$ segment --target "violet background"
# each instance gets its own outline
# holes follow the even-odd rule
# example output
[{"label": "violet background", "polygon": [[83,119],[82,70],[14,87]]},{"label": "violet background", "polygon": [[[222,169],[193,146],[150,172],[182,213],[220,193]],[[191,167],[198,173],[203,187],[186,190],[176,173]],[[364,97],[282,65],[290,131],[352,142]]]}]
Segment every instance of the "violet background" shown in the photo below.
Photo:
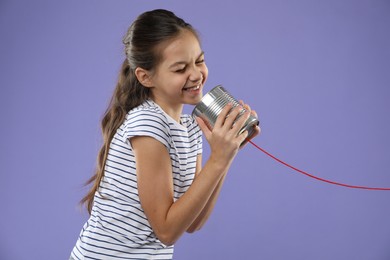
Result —
[{"label": "violet background", "polygon": [[[87,216],[86,211],[78,209],[78,202],[87,190],[82,185],[92,174],[101,140],[99,124],[115,84],[120,65],[124,57],[121,39],[130,23],[143,11],[159,8],[169,9],[191,23],[200,32],[210,73],[206,91],[220,83],[236,97],[249,103],[259,114],[263,133],[253,141],[280,158],[319,177],[355,185],[390,187],[389,161],[390,157],[390,1],[386,0],[286,0],[262,1],[256,0],[196,1],[174,0],[56,1],[0,0],[0,109],[1,113],[0,142],[0,197],[2,201],[0,220],[0,259],[67,259]],[[232,167],[213,214],[203,230],[193,235],[185,234],[176,245],[174,259],[243,259],[390,260],[390,191],[372,191],[348,189],[316,181],[284,167],[248,144],[238,155]],[[209,152],[205,144],[205,160]]]}]

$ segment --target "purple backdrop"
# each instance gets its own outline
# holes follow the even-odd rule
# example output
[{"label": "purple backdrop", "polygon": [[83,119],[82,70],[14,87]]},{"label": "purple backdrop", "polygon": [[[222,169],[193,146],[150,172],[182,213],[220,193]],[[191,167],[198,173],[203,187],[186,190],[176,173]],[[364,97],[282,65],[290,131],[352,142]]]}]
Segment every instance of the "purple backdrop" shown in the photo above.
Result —
[{"label": "purple backdrop", "polygon": [[[67,259],[88,214],[78,208],[78,202],[86,191],[82,185],[93,171],[97,152],[101,143],[99,123],[113,89],[123,57],[121,39],[132,20],[141,12],[157,8],[171,9],[190,22],[200,31],[210,73],[207,89],[221,83],[235,96],[246,101],[259,113],[263,131],[255,142],[284,160],[320,177],[351,184],[390,187],[389,161],[390,157],[390,29],[390,2],[385,0],[275,1],[188,1],[178,0],[132,1],[58,1],[0,0],[0,106],[2,114],[0,133],[1,186],[0,195],[3,201],[0,217],[0,259]],[[353,190],[315,181],[280,165],[251,146],[247,146],[239,154],[232,168],[213,214],[203,230],[195,234],[183,236],[176,246],[175,259],[247,259],[390,260],[390,191]],[[209,154],[206,144],[205,157]]]}]

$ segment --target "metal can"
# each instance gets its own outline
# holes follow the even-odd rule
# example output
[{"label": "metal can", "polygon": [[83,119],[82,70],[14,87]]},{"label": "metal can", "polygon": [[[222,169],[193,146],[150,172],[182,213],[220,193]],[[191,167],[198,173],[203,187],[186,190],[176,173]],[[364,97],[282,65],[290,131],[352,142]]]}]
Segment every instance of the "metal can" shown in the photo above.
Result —
[{"label": "metal can", "polygon": [[[196,105],[192,112],[192,116],[196,116],[202,118],[209,128],[213,129],[218,116],[226,105],[230,102],[233,106],[233,108],[237,106],[241,106],[241,104],[230,94],[220,85],[218,85],[204,95],[200,102]],[[243,133],[246,129],[248,131],[248,135],[247,139],[251,139],[251,138],[254,133],[254,127],[259,124],[258,118],[251,114],[240,131],[239,134]],[[236,120],[242,116],[246,112],[245,107],[237,117]]]}]

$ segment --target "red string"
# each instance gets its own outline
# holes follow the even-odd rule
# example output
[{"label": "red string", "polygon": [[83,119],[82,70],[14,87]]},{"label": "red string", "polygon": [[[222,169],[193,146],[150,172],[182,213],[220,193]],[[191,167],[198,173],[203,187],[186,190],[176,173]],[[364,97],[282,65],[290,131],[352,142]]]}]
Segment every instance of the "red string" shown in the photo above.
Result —
[{"label": "red string", "polygon": [[359,186],[352,185],[340,183],[338,182],[332,181],[325,179],[312,175],[293,166],[279,159],[263,149],[251,141],[249,139],[249,143],[250,143],[259,150],[280,163],[296,171],[309,177],[317,180],[335,185],[341,186],[349,188],[359,189],[372,190],[382,190],[382,191],[386,190],[390,190],[390,188],[373,187]]}]

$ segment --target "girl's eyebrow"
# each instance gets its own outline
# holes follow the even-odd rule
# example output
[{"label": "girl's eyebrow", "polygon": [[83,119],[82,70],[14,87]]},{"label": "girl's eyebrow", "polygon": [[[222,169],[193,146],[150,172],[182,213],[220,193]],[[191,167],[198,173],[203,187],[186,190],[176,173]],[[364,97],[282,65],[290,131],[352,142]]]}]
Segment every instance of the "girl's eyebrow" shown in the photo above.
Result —
[{"label": "girl's eyebrow", "polygon": [[[179,61],[174,63],[170,66],[168,67],[171,68],[172,68],[178,65],[183,65],[184,63],[184,65],[188,63],[185,61]],[[204,51],[202,51],[199,56],[198,56],[196,60],[197,60],[203,56],[204,55]]]}]

